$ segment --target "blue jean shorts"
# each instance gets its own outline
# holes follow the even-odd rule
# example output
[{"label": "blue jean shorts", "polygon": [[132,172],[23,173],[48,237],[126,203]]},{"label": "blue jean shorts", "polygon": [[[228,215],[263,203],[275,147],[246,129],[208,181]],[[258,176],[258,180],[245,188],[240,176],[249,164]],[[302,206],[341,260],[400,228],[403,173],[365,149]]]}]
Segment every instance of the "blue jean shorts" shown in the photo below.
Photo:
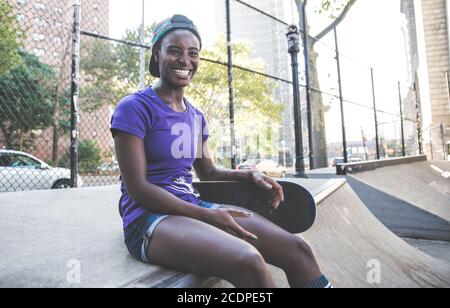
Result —
[{"label": "blue jean shorts", "polygon": [[[149,246],[151,238],[155,230],[159,223],[169,216],[168,215],[154,214],[149,214],[143,216],[139,218],[130,225],[124,230],[125,240],[125,244],[128,250],[132,256],[138,260],[149,264],[151,263],[147,256],[147,253]],[[199,205],[201,207],[209,209],[216,209],[221,207],[223,205],[201,201]]]}]

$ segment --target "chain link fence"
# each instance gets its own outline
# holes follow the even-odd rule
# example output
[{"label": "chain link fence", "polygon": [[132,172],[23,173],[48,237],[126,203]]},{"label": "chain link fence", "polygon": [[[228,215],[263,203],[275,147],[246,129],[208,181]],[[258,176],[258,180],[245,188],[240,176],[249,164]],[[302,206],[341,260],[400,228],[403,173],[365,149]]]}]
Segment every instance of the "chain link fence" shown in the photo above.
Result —
[{"label": "chain link fence", "polygon": [[[285,11],[293,11],[288,1],[230,0],[227,14],[227,0],[211,0],[215,14],[208,30],[216,34],[202,50],[202,65],[186,95],[205,115],[210,129],[210,146],[214,163],[227,168],[236,167],[246,163],[264,160],[273,164],[274,177],[295,172],[295,142],[291,62],[287,49]],[[0,160],[0,191],[60,188],[70,186],[72,37],[73,11],[72,1],[40,0],[0,0]],[[311,136],[308,131],[306,79],[304,69],[300,73],[300,81],[305,163],[309,167],[307,138],[312,138],[315,167],[328,167],[343,157],[345,135],[349,157],[356,161],[419,154],[414,90],[393,80],[383,83],[389,79],[341,54],[337,57],[333,33],[320,40],[310,38],[311,88],[313,119]],[[139,89],[142,82],[148,86],[156,82],[146,71],[145,80],[141,80],[141,52],[144,56],[146,69],[150,58],[150,39],[157,20],[141,29],[138,23],[119,36],[113,37],[110,23],[112,0],[82,0],[78,118],[78,186],[116,185],[119,181],[119,170],[109,129],[110,118],[117,102],[123,97]],[[232,67],[228,62],[227,34],[231,34]],[[304,57],[301,51],[299,57],[300,67],[304,67]],[[167,6],[175,6],[175,0],[166,0]],[[230,68],[233,75],[233,84],[228,78]],[[128,12],[134,16],[141,16],[141,12]],[[230,101],[230,87],[235,98]],[[337,74],[339,62],[342,75]]]}]

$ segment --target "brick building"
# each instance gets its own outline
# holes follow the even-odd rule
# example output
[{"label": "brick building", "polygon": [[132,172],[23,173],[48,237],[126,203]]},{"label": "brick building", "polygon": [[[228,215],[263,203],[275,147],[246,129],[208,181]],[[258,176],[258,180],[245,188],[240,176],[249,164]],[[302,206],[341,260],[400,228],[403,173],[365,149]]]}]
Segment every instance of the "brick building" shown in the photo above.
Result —
[{"label": "brick building", "polygon": [[[70,88],[71,74],[71,37],[73,14],[73,0],[7,0],[13,7],[21,28],[25,32],[23,46],[27,52],[38,57],[40,61],[53,67],[58,75],[58,89],[55,89],[55,99]],[[111,151],[111,139],[109,131],[110,106],[105,105],[93,112],[87,113],[82,111],[83,98],[80,97],[80,114],[79,130],[80,140],[96,140],[106,158]],[[32,154],[45,161],[58,161],[68,153],[70,146],[70,135],[56,131],[53,126],[43,130],[32,131],[26,138],[33,139],[33,145],[24,149]],[[82,0],[82,30],[109,35],[109,0]],[[30,114],[16,115],[25,121],[34,115],[30,110]],[[6,147],[3,137],[0,132],[0,148]],[[54,118],[58,117],[57,110]]]}]

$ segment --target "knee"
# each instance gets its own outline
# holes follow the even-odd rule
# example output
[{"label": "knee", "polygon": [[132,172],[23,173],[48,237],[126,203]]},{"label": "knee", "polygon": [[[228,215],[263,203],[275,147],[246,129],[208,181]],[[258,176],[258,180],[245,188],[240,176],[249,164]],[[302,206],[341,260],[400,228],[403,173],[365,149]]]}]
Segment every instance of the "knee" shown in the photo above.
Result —
[{"label": "knee", "polygon": [[298,264],[298,261],[302,261],[307,263],[311,261],[315,262],[315,257],[312,249],[304,240],[297,236],[293,236],[292,241],[292,250],[290,258],[295,264]]},{"label": "knee", "polygon": [[267,265],[262,255],[254,247],[250,247],[240,253],[236,261],[237,265],[238,272],[244,275],[249,275],[255,277],[261,276],[265,276],[268,270]]}]

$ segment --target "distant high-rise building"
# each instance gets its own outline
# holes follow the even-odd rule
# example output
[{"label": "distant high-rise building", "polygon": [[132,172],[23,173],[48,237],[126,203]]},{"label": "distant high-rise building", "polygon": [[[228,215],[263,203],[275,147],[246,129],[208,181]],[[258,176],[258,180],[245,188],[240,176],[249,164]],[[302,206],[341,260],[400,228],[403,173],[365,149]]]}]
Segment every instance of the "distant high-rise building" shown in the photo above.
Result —
[{"label": "distant high-rise building", "polygon": [[[266,74],[284,80],[291,80],[290,56],[287,50],[287,39],[286,37],[287,29],[286,25],[266,15],[236,1],[230,1],[231,9],[231,33],[233,41],[246,41],[251,43],[253,48],[252,58],[257,59],[262,59],[266,65]],[[280,148],[279,162],[283,163],[286,156],[287,164],[292,166],[295,153],[295,146],[293,125],[294,121],[293,119],[292,86],[288,83],[273,79],[271,81],[276,85],[273,94],[274,102],[283,103],[285,107],[282,117],[282,125],[276,133],[277,137],[272,139],[275,147]],[[289,22],[293,17],[287,16],[290,11],[291,7],[290,1],[284,0],[246,0],[245,3],[282,21]],[[217,28],[222,32],[226,31],[225,9],[223,0],[216,0]],[[287,155],[280,153],[285,150]]]},{"label": "distant high-rise building", "polygon": [[447,150],[446,145],[450,140],[450,94],[449,90],[450,54],[449,28],[450,22],[450,1],[446,0],[401,0],[401,10],[406,15],[407,26],[409,70],[411,82],[416,83],[422,116],[423,136],[427,145],[426,151],[435,159],[443,159]]}]

